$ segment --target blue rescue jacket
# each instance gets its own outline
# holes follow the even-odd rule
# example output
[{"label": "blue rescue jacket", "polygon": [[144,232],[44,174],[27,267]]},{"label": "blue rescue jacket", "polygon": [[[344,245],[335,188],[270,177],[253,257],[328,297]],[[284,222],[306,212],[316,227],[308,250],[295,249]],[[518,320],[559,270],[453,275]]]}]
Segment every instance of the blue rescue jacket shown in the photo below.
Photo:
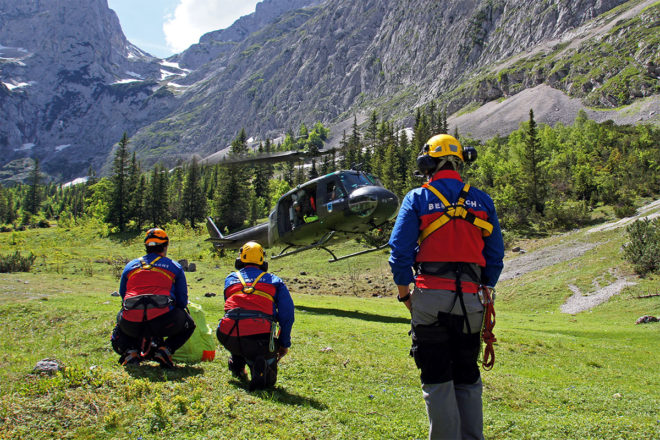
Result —
[{"label": "blue rescue jacket", "polygon": [[[460,262],[477,264],[482,267],[482,283],[493,287],[498,280],[503,267],[504,246],[500,226],[492,199],[484,192],[471,186],[464,204],[471,213],[492,225],[492,232],[487,236],[477,227],[462,219],[454,219],[431,234],[420,245],[418,241],[422,230],[445,212],[446,208],[439,198],[428,189],[420,187],[412,190],[404,197],[389,241],[391,252],[389,259],[394,281],[398,285],[407,285],[414,281],[413,269],[414,263],[429,262]],[[443,195],[451,203],[455,203],[464,187],[463,183],[458,172],[450,170],[437,171],[429,183]]]}]

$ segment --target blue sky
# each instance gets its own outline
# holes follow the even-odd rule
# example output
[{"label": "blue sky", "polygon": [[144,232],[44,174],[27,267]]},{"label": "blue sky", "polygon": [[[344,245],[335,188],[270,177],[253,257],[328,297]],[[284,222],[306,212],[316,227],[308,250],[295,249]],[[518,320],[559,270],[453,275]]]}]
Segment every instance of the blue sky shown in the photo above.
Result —
[{"label": "blue sky", "polygon": [[108,6],[117,13],[124,33],[130,42],[153,55],[163,58],[182,51],[191,45],[198,42],[201,35],[210,31],[228,27],[236,20],[242,16],[253,12],[259,0],[108,0]]}]

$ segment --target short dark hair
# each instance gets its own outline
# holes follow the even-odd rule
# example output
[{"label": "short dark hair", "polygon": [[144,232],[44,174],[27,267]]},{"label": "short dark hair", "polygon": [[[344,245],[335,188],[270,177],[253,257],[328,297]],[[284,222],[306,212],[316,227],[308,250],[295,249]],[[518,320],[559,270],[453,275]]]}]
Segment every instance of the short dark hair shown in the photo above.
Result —
[{"label": "short dark hair", "polygon": [[159,245],[145,246],[146,252],[147,254],[156,253],[161,253],[167,248],[167,244],[161,244]]}]

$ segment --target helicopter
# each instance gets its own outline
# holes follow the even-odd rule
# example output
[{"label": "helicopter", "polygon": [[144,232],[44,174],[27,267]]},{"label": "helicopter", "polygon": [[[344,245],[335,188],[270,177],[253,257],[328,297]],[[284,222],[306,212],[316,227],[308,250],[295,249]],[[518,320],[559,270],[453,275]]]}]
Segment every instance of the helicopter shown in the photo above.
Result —
[{"label": "helicopter", "polygon": [[338,257],[329,249],[327,245],[359,236],[379,227],[395,217],[399,207],[399,201],[396,195],[384,187],[377,177],[369,173],[355,170],[340,170],[316,178],[299,185],[281,196],[268,217],[268,221],[224,236],[211,217],[207,217],[206,225],[210,236],[209,240],[217,249],[239,249],[246,241],[256,241],[268,248],[279,244],[285,246],[280,253],[271,257],[273,259],[281,258],[311,249],[323,249],[333,257],[328,262],[334,262],[366,253],[383,249],[387,243],[354,253]]}]

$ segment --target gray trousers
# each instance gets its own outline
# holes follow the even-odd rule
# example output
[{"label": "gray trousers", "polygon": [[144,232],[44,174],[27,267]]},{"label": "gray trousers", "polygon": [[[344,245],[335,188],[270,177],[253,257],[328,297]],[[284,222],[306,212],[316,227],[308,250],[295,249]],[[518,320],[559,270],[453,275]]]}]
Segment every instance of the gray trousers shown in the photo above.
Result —
[{"label": "gray trousers", "polygon": [[[415,287],[411,295],[413,333],[417,335],[429,334],[429,329],[433,329],[431,334],[439,335],[426,340],[424,336],[413,339],[413,353],[416,362],[421,371],[423,397],[425,401],[430,425],[429,432],[429,439],[455,440],[468,439],[483,440],[482,384],[477,363],[480,345],[479,334],[483,320],[483,308],[476,294],[464,294],[464,303],[467,314],[467,321],[449,319],[446,330],[437,327],[439,313],[448,313],[453,316],[463,317],[463,309],[454,291],[422,289]],[[471,331],[468,335],[468,325]]]}]

